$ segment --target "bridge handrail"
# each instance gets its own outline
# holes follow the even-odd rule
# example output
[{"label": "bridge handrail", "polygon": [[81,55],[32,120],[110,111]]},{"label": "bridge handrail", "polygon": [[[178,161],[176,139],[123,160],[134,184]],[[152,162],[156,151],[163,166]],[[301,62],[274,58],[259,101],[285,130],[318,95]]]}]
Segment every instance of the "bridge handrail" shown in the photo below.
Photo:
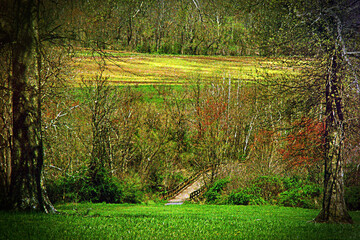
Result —
[{"label": "bridge handrail", "polygon": [[190,200],[194,200],[202,195],[204,191],[205,191],[207,187],[206,186],[202,186],[200,189],[193,191],[190,195]]},{"label": "bridge handrail", "polygon": [[201,171],[194,174],[188,178],[183,182],[178,185],[174,188],[169,191],[168,191],[163,195],[163,199],[168,199],[166,198],[172,197],[176,195],[195,181],[198,177],[205,172],[207,172],[212,169],[211,168],[207,168],[207,169]]}]

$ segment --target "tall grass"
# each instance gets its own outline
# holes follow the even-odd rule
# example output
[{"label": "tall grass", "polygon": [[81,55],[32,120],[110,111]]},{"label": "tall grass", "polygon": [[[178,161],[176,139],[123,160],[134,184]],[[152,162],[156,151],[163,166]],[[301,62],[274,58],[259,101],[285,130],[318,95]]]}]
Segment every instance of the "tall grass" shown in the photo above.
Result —
[{"label": "tall grass", "polygon": [[8,213],[0,212],[0,239],[360,239],[360,212],[350,212],[356,224],[350,225],[316,224],[309,221],[317,215],[318,210],[269,206],[233,206],[199,205],[186,204],[178,206],[166,206],[158,204],[141,205],[115,204],[69,204],[56,206],[61,214],[55,215],[48,215],[36,213]]}]

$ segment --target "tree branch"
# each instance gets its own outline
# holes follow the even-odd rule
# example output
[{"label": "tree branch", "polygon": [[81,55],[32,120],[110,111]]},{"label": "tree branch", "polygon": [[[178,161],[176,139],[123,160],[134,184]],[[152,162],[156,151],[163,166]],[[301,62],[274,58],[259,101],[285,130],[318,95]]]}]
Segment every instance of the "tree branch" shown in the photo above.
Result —
[{"label": "tree branch", "polygon": [[[356,70],[348,56],[348,53],[346,49],[346,45],[344,40],[342,36],[342,30],[343,28],[342,23],[339,17],[335,14],[334,15],[335,19],[337,23],[337,30],[338,38],[341,49],[341,54],[345,61],[348,65],[354,78],[353,84],[354,84],[358,94],[360,93],[360,89],[357,75],[356,74]],[[360,52],[353,52],[356,53],[360,53]]]}]

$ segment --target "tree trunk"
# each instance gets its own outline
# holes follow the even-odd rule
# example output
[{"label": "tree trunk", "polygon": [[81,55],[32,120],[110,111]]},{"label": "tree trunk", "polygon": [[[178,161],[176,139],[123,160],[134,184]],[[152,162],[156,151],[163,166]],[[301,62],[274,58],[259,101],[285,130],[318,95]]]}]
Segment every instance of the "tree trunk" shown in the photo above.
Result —
[{"label": "tree trunk", "polygon": [[12,9],[16,15],[14,17],[14,30],[12,52],[12,66],[11,87],[13,93],[12,98],[12,126],[13,132],[12,141],[11,164],[11,181],[6,206],[7,209],[20,210],[35,210],[47,212],[47,213],[56,211],[50,202],[42,185],[43,151],[41,132],[41,112],[39,108],[39,87],[36,78],[36,52],[35,29],[37,18],[36,14],[38,11],[37,1],[27,0],[19,0],[14,2],[14,8]]},{"label": "tree trunk", "polygon": [[353,223],[351,217],[347,211],[344,198],[343,163],[344,122],[344,117],[342,109],[343,105],[341,96],[342,88],[341,80],[338,76],[340,68],[340,60],[336,53],[332,57],[329,69],[329,72],[326,83],[326,110],[325,115],[326,117],[324,137],[324,156],[325,160],[324,179],[324,191],[322,209],[318,216],[315,218],[315,222]]}]

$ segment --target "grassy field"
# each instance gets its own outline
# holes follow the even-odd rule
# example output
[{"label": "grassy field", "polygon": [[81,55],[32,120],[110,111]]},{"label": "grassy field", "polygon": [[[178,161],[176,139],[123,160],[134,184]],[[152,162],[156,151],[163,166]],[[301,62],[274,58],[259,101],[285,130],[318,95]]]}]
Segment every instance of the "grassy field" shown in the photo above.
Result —
[{"label": "grassy field", "polygon": [[98,63],[105,63],[106,69],[102,75],[109,77],[110,81],[115,84],[183,84],[188,82],[195,77],[201,76],[202,79],[212,79],[215,77],[230,77],[233,79],[252,79],[260,75],[263,70],[262,66],[266,66],[268,73],[282,73],[286,70],[288,72],[294,72],[294,68],[286,67],[283,60],[278,60],[255,57],[235,57],[213,56],[194,56],[172,55],[153,55],[149,54],[107,51],[104,59],[99,54],[84,50],[75,53],[73,60],[73,65],[76,75],[75,81],[83,79],[90,79],[100,72]]},{"label": "grassy field", "polygon": [[308,239],[360,239],[360,212],[350,212],[356,224],[351,225],[317,224],[310,222],[317,214],[318,210],[279,207],[275,206],[227,206],[186,204],[175,206],[165,206],[161,204],[139,205],[115,204],[67,204],[56,206],[61,214],[55,215],[49,215],[37,213],[8,213],[0,212],[0,239]]}]

